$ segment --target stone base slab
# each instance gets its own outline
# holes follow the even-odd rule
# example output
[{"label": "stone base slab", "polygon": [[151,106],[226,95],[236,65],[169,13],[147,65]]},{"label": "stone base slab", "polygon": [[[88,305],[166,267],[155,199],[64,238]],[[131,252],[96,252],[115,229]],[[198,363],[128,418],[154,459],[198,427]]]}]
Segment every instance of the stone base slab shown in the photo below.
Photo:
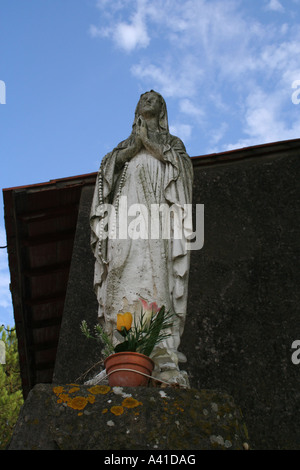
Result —
[{"label": "stone base slab", "polygon": [[192,450],[227,449],[236,450],[248,448],[248,435],[241,411],[235,404],[231,396],[212,390],[185,389],[172,387],[162,388],[148,387],[124,388],[101,385],[91,386],[72,384],[38,384],[30,392],[22,408],[9,446],[9,450],[150,450]]}]

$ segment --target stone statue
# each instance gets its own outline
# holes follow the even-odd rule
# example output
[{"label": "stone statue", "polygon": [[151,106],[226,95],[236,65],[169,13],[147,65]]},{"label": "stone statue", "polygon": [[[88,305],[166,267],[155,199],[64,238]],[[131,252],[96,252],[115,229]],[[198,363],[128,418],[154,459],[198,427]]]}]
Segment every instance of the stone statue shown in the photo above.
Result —
[{"label": "stone statue", "polygon": [[94,287],[99,306],[99,321],[108,333],[112,334],[116,327],[117,313],[130,312],[135,315],[139,315],[141,310],[141,300],[149,304],[154,302],[176,313],[170,336],[155,348],[151,356],[156,365],[153,376],[169,382],[188,384],[187,374],[179,370],[178,362],[185,362],[185,356],[177,350],[179,345],[185,322],[187,298],[189,265],[189,252],[183,236],[174,236],[177,227],[179,232],[183,222],[185,234],[192,226],[185,209],[192,201],[193,166],[181,140],[169,133],[166,104],[162,96],[153,90],[142,94],[136,108],[134,120],[130,136],[104,157],[98,172],[91,212],[91,244],[95,259]]}]

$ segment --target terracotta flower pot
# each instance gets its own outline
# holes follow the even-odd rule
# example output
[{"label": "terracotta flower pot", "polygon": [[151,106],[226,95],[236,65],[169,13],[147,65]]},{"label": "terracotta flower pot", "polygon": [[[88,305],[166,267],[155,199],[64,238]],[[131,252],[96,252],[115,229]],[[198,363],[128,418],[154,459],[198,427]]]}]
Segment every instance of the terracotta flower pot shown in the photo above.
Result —
[{"label": "terracotta flower pot", "polygon": [[[154,366],[154,362],[149,357],[139,353],[133,352],[120,352],[107,357],[104,363],[106,371],[106,374],[110,374],[108,378],[109,384],[111,386],[128,386],[132,387],[139,386],[147,386],[149,379],[146,375],[151,376]],[[120,369],[127,369],[125,370],[118,370]]]}]

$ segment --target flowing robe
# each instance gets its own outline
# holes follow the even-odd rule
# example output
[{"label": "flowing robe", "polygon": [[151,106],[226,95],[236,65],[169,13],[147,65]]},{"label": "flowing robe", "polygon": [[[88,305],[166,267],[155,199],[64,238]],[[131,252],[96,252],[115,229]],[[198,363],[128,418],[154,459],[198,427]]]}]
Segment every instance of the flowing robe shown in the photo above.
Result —
[{"label": "flowing robe", "polygon": [[[126,148],[131,144],[131,137],[121,143],[111,152],[105,156],[101,165],[103,177],[103,198],[104,202],[114,205],[117,199],[125,201],[126,205],[120,204],[116,220],[117,238],[107,238],[101,243],[104,262],[98,254],[100,213],[98,186],[99,172],[97,178],[91,212],[91,245],[96,259],[94,278],[94,286],[98,301],[100,321],[108,333],[112,334],[116,327],[117,313],[130,311],[133,315],[138,315],[141,309],[140,297],[150,303],[155,301],[159,307],[164,306],[176,313],[170,337],[164,340],[164,347],[171,353],[179,354],[177,350],[185,323],[188,284],[189,254],[184,237],[173,238],[174,227],[170,230],[171,238],[164,232],[166,219],[163,210],[157,214],[156,209],[165,207],[175,209],[173,220],[178,216],[186,229],[191,229],[191,220],[188,219],[184,205],[192,203],[193,166],[181,140],[167,132],[161,132],[152,137],[160,144],[163,151],[164,163],[151,155],[144,149],[129,161],[126,174],[121,190],[121,194],[117,195],[123,168],[119,169],[117,159],[119,151]],[[119,239],[120,230],[126,237]],[[159,226],[159,235],[156,233]]]}]

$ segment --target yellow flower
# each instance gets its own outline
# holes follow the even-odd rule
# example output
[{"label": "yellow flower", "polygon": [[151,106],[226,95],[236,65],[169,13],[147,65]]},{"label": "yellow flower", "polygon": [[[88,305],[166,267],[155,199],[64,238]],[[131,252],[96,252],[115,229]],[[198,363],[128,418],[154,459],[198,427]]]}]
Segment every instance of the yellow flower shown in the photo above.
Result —
[{"label": "yellow flower", "polygon": [[129,312],[127,312],[123,314],[117,314],[117,329],[120,333],[121,332],[123,327],[128,331],[130,330],[132,323],[132,314]]}]

